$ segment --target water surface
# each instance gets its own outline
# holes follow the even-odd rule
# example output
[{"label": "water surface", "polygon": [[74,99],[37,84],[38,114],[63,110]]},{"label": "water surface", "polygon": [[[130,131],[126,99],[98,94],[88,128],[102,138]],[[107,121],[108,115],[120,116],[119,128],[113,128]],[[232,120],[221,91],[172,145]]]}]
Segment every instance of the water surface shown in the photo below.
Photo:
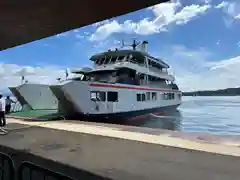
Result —
[{"label": "water surface", "polygon": [[146,127],[167,129],[183,131],[188,132],[208,132],[213,133],[219,135],[240,135],[240,118],[239,114],[240,110],[240,96],[235,96],[233,97],[183,97],[183,104],[179,107],[177,112],[171,112],[164,115],[164,117],[152,117],[144,121],[140,126]]},{"label": "water surface", "polygon": [[[240,135],[240,96],[228,97],[198,97],[183,97],[183,102],[177,111],[168,112],[161,116],[152,116],[144,120],[139,120],[132,122],[127,122],[127,125],[131,125],[145,127],[165,129],[180,131],[189,132],[207,132],[219,135]],[[116,121],[111,120],[112,123],[116,123]]]}]

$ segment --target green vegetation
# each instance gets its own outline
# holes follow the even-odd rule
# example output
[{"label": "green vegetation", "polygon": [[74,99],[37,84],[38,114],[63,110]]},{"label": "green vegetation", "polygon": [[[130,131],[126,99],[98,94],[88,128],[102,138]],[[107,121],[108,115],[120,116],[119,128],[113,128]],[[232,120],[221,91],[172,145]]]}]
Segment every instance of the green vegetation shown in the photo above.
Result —
[{"label": "green vegetation", "polygon": [[236,88],[231,88],[216,90],[207,90],[199,91],[187,92],[183,92],[183,96],[239,96],[240,94],[240,87]]}]

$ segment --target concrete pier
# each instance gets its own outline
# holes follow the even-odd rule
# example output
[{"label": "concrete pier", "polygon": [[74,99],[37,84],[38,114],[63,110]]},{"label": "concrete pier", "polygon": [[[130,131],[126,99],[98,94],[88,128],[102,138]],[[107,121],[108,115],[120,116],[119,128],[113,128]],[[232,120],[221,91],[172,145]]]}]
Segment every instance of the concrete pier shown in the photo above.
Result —
[{"label": "concrete pier", "polygon": [[[21,157],[33,156],[29,160],[40,166],[44,166],[58,173],[61,169],[61,173],[73,179],[79,179],[80,176],[89,179],[109,179],[126,180],[130,179],[153,180],[157,180],[161,179],[168,180],[177,180],[181,179],[188,180],[201,180],[205,179],[214,180],[239,180],[240,174],[239,168],[240,166],[240,137],[236,136],[227,136],[221,137],[208,134],[175,132],[164,130],[97,123],[93,123],[76,121],[48,121],[43,122],[8,118],[8,130],[9,134],[0,137],[1,151],[11,155],[10,151],[5,149],[11,148],[22,153],[28,153]],[[73,168],[60,168],[50,163],[44,163],[39,158],[46,159],[46,161],[57,162],[63,166],[71,167]]]}]

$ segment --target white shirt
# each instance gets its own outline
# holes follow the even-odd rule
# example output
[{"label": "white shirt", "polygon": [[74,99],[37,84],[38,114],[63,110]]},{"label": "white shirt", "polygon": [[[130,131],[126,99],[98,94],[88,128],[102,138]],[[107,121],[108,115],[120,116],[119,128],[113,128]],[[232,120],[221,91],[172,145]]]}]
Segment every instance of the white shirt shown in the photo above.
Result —
[{"label": "white shirt", "polygon": [[4,111],[5,112],[6,103],[4,98],[1,98],[0,101],[0,111]]}]

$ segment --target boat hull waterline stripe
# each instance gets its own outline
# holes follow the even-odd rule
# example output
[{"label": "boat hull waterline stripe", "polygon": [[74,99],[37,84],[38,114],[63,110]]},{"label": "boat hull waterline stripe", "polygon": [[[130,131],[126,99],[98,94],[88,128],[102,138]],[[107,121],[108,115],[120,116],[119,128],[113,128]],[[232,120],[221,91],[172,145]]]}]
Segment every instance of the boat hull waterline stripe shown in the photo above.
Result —
[{"label": "boat hull waterline stripe", "polygon": [[155,89],[151,88],[139,87],[123,86],[119,85],[103,84],[102,84],[93,83],[89,84],[89,86],[96,87],[112,88],[121,89],[137,90],[153,91],[168,92],[179,92],[181,91],[173,90],[168,89],[170,90],[165,89],[167,90],[161,89]]}]

